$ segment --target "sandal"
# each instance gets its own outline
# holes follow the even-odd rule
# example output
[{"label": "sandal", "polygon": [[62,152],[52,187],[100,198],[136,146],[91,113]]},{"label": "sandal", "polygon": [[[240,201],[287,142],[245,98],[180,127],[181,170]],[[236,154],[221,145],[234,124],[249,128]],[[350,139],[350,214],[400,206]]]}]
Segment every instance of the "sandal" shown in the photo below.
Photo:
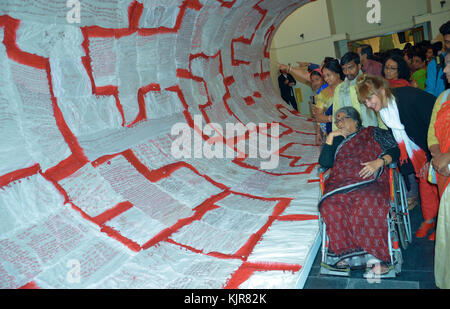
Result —
[{"label": "sandal", "polygon": [[408,210],[413,210],[418,204],[418,200],[417,196],[415,197],[409,197],[407,198]]},{"label": "sandal", "polygon": [[333,265],[322,263],[321,262],[321,266],[333,271],[342,272],[350,272],[350,265],[345,261],[342,260]]},{"label": "sandal", "polygon": [[364,278],[369,279],[376,279],[389,277],[389,273],[394,269],[394,265],[389,265],[385,262],[381,262],[381,263],[374,264],[365,269],[366,271],[363,275]]},{"label": "sandal", "polygon": [[338,268],[345,269],[350,267],[350,265],[344,260],[340,260],[340,261],[336,263],[336,267]]}]

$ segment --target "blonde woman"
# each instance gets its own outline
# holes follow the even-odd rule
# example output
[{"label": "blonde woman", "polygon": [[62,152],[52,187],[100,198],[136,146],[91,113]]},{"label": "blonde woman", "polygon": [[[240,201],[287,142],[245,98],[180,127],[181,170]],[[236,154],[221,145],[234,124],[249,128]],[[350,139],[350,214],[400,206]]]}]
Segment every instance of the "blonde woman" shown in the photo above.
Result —
[{"label": "blonde woman", "polygon": [[[436,98],[432,95],[415,87],[404,87],[391,89],[387,81],[380,77],[363,74],[357,79],[356,86],[359,101],[379,114],[386,126],[391,129],[400,149],[400,171],[405,176],[414,172],[419,181],[419,191],[423,216],[425,220],[416,232],[416,237],[421,238],[426,237],[429,231],[433,230],[436,224],[435,219],[437,215],[439,206],[439,199],[436,185],[430,184],[427,180],[428,169],[431,158],[431,154],[428,148],[427,137],[432,112]],[[434,240],[432,233],[428,239]]]}]

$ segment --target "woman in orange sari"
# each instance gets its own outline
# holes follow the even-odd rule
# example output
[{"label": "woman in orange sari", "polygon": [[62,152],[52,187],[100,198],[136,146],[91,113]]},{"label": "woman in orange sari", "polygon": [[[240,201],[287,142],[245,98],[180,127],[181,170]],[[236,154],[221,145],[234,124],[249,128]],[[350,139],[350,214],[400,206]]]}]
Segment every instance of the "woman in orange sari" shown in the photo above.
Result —
[{"label": "woman in orange sari", "polygon": [[[437,99],[431,119],[428,137],[428,142],[432,156],[433,156],[432,163],[435,170],[440,198],[440,203],[436,231],[435,262],[435,276],[436,284],[439,288],[450,289],[450,244],[448,240],[450,239],[450,177],[450,88]],[[450,53],[445,57],[446,65],[444,70],[447,80],[447,88],[450,81]]]}]

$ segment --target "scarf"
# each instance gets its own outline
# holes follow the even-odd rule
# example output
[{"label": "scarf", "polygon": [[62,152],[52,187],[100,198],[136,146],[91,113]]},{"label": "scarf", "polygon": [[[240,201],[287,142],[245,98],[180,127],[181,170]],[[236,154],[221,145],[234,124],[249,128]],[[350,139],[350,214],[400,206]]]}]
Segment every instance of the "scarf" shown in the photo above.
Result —
[{"label": "scarf", "polygon": [[388,80],[389,84],[391,88],[395,88],[402,87],[411,86],[411,85],[407,80],[403,79],[398,79],[394,80]]},{"label": "scarf", "polygon": [[383,121],[387,127],[391,128],[393,135],[399,146],[400,152],[400,163],[403,164],[407,162],[408,158],[410,159],[412,163],[417,175],[419,175],[422,168],[423,168],[427,161],[426,153],[410,139],[405,130],[404,126],[401,122],[395,98],[391,98],[393,99],[388,99],[388,106],[380,110],[380,115]]},{"label": "scarf", "polygon": [[320,87],[317,91],[316,93],[317,95],[321,93],[321,91],[327,88],[328,86],[328,84],[326,83]]}]

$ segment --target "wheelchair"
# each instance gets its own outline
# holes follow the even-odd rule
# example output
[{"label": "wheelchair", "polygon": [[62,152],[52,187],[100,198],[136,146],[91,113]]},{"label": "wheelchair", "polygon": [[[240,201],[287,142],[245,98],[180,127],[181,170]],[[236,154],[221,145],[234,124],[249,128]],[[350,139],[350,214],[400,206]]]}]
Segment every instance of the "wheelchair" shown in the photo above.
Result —
[{"label": "wheelchair", "polygon": [[[382,275],[382,278],[395,278],[401,271],[403,260],[401,248],[405,250],[412,241],[411,221],[408,210],[405,181],[399,171],[396,163],[390,163],[389,168],[390,196],[390,209],[387,216],[388,228],[388,243],[390,259],[389,273]],[[321,260],[320,275],[350,276],[350,269],[361,269],[378,260],[369,254],[358,254],[338,257],[329,251],[329,239],[326,233],[326,225],[319,213],[319,220],[322,237],[322,245],[321,250],[322,256]],[[319,168],[320,178],[320,195],[319,200],[322,197],[329,174],[329,170],[324,168]],[[329,265],[334,265],[343,259],[348,263],[349,267],[342,269],[338,269]]]}]

